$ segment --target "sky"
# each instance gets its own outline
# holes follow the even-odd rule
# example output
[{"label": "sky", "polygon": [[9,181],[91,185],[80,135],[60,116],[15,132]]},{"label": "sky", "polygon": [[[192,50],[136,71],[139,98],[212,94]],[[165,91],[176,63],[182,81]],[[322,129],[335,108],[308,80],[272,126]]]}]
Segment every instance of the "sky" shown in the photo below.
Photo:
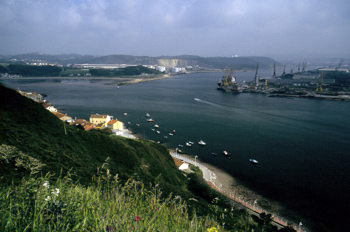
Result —
[{"label": "sky", "polygon": [[236,55],[245,56],[293,57],[298,58],[323,56],[339,57],[350,56],[350,4],[347,0],[189,0],[0,0],[0,54],[19,54],[35,52],[41,52],[47,54],[63,54],[76,53],[84,55],[104,55],[119,54],[145,56],[180,55],[196,55],[206,57],[220,56],[229,57]]}]

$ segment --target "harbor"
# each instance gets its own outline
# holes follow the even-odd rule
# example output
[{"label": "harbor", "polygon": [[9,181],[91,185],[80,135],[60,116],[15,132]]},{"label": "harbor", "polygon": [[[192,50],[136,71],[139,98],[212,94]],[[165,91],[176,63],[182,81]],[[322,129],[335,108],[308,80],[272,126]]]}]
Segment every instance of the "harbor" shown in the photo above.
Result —
[{"label": "harbor", "polygon": [[[349,158],[346,154],[349,149],[348,134],[350,127],[348,102],[340,101],[318,101],[305,98],[290,98],[269,97],[265,94],[231,94],[216,90],[215,86],[222,72],[179,75],[172,78],[126,86],[105,85],[109,80],[72,82],[44,80],[40,81],[7,80],[5,84],[16,89],[18,87],[23,91],[34,91],[47,95],[46,99],[61,111],[73,117],[86,118],[95,113],[108,113],[124,123],[135,136],[161,142],[169,148],[179,148],[184,153],[193,157],[198,156],[200,161],[221,169],[236,179],[237,186],[242,186],[279,204],[292,211],[292,221],[301,221],[306,228],[322,222],[336,227],[333,222],[345,221],[345,210],[350,203],[346,196],[350,193],[346,184],[349,180],[347,164]],[[237,80],[251,81],[256,71],[235,73]],[[259,70],[260,76],[271,75],[271,70]],[[256,159],[262,167],[250,164],[249,159]],[[146,113],[149,113],[154,122],[146,122]],[[258,208],[266,205],[264,201],[257,201]],[[159,127],[159,134],[152,130],[156,123]],[[221,153],[225,150],[230,154],[230,159]],[[184,144],[190,141],[196,143],[189,147]],[[207,144],[203,147],[197,143],[202,140]],[[174,131],[173,136],[168,135]]]}]

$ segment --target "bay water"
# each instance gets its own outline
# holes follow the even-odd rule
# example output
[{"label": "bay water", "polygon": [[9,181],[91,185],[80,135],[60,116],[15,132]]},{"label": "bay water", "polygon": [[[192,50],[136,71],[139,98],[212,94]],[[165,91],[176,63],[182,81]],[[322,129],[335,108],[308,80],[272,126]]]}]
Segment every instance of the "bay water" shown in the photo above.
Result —
[{"label": "bay water", "polygon": [[[349,173],[350,151],[350,102],[307,99],[270,98],[266,95],[245,93],[241,94],[225,93],[216,89],[216,84],[224,73],[214,72],[178,75],[171,78],[118,87],[113,79],[62,80],[58,79],[24,79],[0,80],[7,86],[15,89],[19,88],[23,91],[33,91],[47,95],[46,99],[61,111],[73,117],[89,119],[90,115],[96,113],[113,115],[141,137],[161,142],[170,148],[180,148],[184,153],[196,156],[201,160],[216,166],[233,176],[242,184],[267,197],[280,202],[300,215],[299,221],[307,219],[317,224],[317,228],[328,227],[335,231],[341,231],[346,228],[348,212],[350,205],[350,177]],[[254,71],[235,73],[239,82],[253,80]],[[248,162],[250,158],[258,160],[261,166],[257,167]],[[154,119],[154,123],[146,122],[147,112]],[[152,130],[154,125],[158,123],[160,134]],[[221,154],[224,149],[230,153],[230,159]],[[262,76],[272,74],[271,70],[261,71]],[[184,145],[189,141],[195,142],[190,148]],[[199,140],[206,142],[206,146],[197,145]],[[168,134],[175,130],[174,137]],[[213,157],[212,152],[218,153]],[[180,143],[184,147],[177,147]]]}]

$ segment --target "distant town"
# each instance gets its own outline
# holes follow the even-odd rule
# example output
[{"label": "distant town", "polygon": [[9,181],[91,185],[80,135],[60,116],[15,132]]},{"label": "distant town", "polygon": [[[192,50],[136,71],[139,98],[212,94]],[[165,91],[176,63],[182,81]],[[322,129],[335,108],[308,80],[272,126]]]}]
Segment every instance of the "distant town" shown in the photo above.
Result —
[{"label": "distant town", "polygon": [[[187,55],[168,57],[156,57],[119,55],[101,56],[84,56],[75,54],[65,55],[48,55],[40,53],[32,53],[23,55],[5,56],[0,56],[0,78],[48,77],[84,78],[103,77],[139,78],[152,80],[161,75],[182,74],[191,72],[220,71],[226,70],[221,81],[217,86],[218,90],[234,93],[258,93],[269,94],[269,97],[286,97],[290,98],[299,97],[350,101],[350,79],[349,64],[343,58],[339,60],[331,59],[330,61],[304,62],[292,63],[285,65],[267,57],[241,57],[236,55],[231,57],[203,57]],[[255,76],[251,75],[253,80],[246,82],[236,78],[235,73],[256,70]],[[258,72],[262,69],[273,69],[270,77],[260,77]],[[276,75],[276,67],[284,69],[282,75]]]}]

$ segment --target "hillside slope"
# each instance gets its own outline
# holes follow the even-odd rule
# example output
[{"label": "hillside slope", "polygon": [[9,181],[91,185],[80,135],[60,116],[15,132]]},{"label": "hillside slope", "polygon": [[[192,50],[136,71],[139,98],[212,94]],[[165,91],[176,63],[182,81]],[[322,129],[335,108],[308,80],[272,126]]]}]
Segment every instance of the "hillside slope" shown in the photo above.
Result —
[{"label": "hillside slope", "polygon": [[[66,125],[39,104],[22,96],[15,91],[0,85],[0,144],[3,144],[15,147],[25,154],[38,160],[45,165],[42,169],[43,173],[49,172],[58,175],[62,171],[64,175],[71,169],[83,183],[88,183],[96,172],[97,168],[101,166],[109,156],[109,169],[113,175],[118,174],[123,181],[131,178],[154,183],[157,179],[164,190],[171,192],[176,192],[184,187],[186,182],[184,177],[177,169],[168,151],[164,146],[151,142],[143,142],[110,135],[97,130],[85,131],[73,126]],[[10,165],[0,161],[0,176],[11,177],[16,176],[27,175],[27,173],[15,166],[15,162]]]}]

